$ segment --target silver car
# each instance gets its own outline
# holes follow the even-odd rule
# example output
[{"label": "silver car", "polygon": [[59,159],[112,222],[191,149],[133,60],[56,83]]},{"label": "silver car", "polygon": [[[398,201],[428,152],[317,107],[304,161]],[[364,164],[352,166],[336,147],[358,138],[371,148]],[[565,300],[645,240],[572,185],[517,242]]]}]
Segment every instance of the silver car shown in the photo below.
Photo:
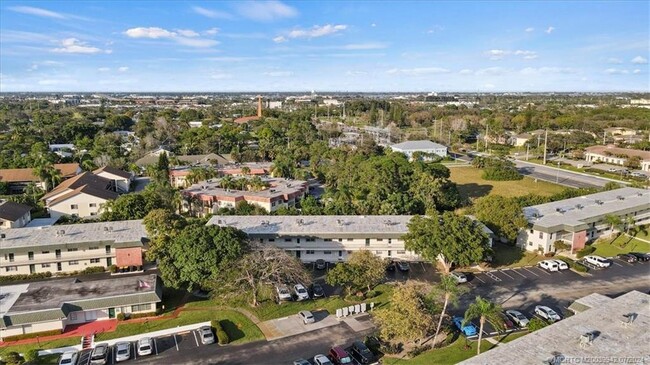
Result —
[{"label": "silver car", "polygon": [[91,358],[90,365],[106,365],[108,362],[108,346],[105,342],[100,344],[96,345],[91,354]]},{"label": "silver car", "polygon": [[128,342],[120,342],[116,344],[115,345],[115,361],[118,362],[129,360],[131,356],[131,344]]},{"label": "silver car", "polygon": [[138,340],[137,347],[137,352],[138,356],[142,356],[151,355],[153,351],[153,342],[151,338],[147,337]]},{"label": "silver car", "polygon": [[304,310],[299,312],[299,316],[302,320],[304,324],[314,323],[315,321],[313,314],[309,311]]},{"label": "silver car", "polygon": [[201,340],[201,343],[205,345],[212,344],[215,342],[215,338],[211,327],[207,326],[202,326],[204,327],[199,328],[199,332]]}]

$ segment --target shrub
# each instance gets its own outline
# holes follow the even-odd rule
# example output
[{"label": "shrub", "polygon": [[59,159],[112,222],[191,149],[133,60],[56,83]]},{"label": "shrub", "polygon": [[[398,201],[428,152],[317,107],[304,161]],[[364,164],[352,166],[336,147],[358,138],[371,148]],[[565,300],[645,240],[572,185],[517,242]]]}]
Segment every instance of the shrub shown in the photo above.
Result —
[{"label": "shrub", "polygon": [[3,357],[3,361],[8,365],[18,365],[22,364],[24,359],[20,355],[18,352],[12,351],[13,352],[9,352]]},{"label": "shrub", "polygon": [[581,258],[588,255],[592,253],[596,250],[595,247],[591,246],[587,246],[577,252],[577,257],[580,258]]},{"label": "shrub", "polygon": [[34,362],[38,360],[39,358],[39,350],[37,349],[29,349],[24,355],[25,361],[30,362]]},{"label": "shrub", "polygon": [[546,257],[552,257],[556,254],[553,252],[548,252],[543,255]]},{"label": "shrub", "polygon": [[528,328],[529,332],[533,332],[545,327],[549,324],[542,319],[535,317],[529,321]]},{"label": "shrub", "polygon": [[92,267],[88,267],[81,272],[84,274],[101,273],[105,271],[105,268],[102,266],[90,266]]},{"label": "shrub", "polygon": [[221,321],[215,320],[211,320],[211,325],[214,329],[216,333],[219,345],[224,345],[229,343],[229,338],[223,327],[220,322]]},{"label": "shrub", "polygon": [[57,335],[61,334],[61,330],[51,330],[49,331],[37,332],[18,335],[11,336],[7,336],[3,338],[3,341],[8,342],[14,341],[39,337],[43,337],[48,336]]},{"label": "shrub", "polygon": [[116,273],[118,269],[117,265],[112,265],[109,267],[109,271],[112,273]]},{"label": "shrub", "polygon": [[123,313],[118,313],[117,316],[117,320],[120,321],[124,321],[126,319],[126,315]]},{"label": "shrub", "polygon": [[144,312],[142,313],[130,313],[128,318],[131,319],[142,318],[149,317],[153,317],[157,315],[156,312]]},{"label": "shrub", "polygon": [[409,351],[408,350],[407,356],[413,358],[411,357],[415,357],[426,351],[430,350],[432,347],[430,344],[428,345],[420,346],[416,347]]},{"label": "shrub", "polygon": [[561,260],[567,263],[569,267],[579,272],[588,272],[589,270],[585,265],[579,264],[572,260],[568,258],[564,257],[557,257]]},{"label": "shrub", "polygon": [[401,352],[403,348],[403,344],[401,343],[395,343],[385,342],[387,343],[382,343],[379,348],[382,353],[387,354],[397,354]]},{"label": "shrub", "polygon": [[48,272],[35,273],[31,274],[20,274],[4,276],[0,276],[0,283],[16,281],[30,280],[35,279],[41,279],[48,278],[52,276],[52,273],[48,271]]},{"label": "shrub", "polygon": [[365,295],[365,296],[367,299],[374,298],[382,294],[382,292],[381,291],[373,290],[369,290]]}]

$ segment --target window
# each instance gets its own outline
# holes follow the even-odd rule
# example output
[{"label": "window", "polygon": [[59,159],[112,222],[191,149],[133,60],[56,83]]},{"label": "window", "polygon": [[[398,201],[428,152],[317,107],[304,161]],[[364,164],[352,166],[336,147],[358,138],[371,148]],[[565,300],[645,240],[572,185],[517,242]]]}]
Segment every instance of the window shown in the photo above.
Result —
[{"label": "window", "polygon": [[91,212],[90,215],[92,216],[96,216],[97,214],[97,212]]},{"label": "window", "polygon": [[543,232],[539,232],[539,238],[542,239],[543,237]]},{"label": "window", "polygon": [[90,259],[90,263],[99,263],[100,261],[100,259],[98,258],[92,258],[94,259]]},{"label": "window", "polygon": [[42,251],[42,254],[48,254],[51,252],[49,251]]},{"label": "window", "polygon": [[34,260],[34,252],[28,252],[28,260]]},{"label": "window", "polygon": [[376,251],[375,252],[376,255],[381,255],[383,251],[379,250],[378,250]]},{"label": "window", "polygon": [[97,206],[96,203],[89,203],[89,207],[91,208],[95,208]]},{"label": "window", "polygon": [[110,254],[111,252],[111,247],[110,245],[106,245],[105,248],[105,250],[106,254]]},{"label": "window", "polygon": [[78,265],[78,261],[76,260],[72,260],[74,261],[70,261],[68,262],[70,266]]},{"label": "window", "polygon": [[133,312],[137,312],[148,311],[151,309],[151,305],[149,304],[143,304],[139,305],[135,305],[131,306],[131,311]]},{"label": "window", "polygon": [[73,252],[78,251],[78,248],[70,248],[66,250],[69,252]]},{"label": "window", "polygon": [[352,238],[348,238],[347,241],[350,242],[354,240]]},{"label": "window", "polygon": [[341,238],[339,238],[338,241],[341,242],[344,240]]},{"label": "window", "polygon": [[313,238],[306,238],[306,241],[309,242],[313,242],[316,240]]},{"label": "window", "polygon": [[371,239],[367,238],[365,240],[365,245],[366,247],[370,246],[370,240]]},{"label": "window", "polygon": [[533,234],[534,232],[534,230],[532,229],[530,229],[530,234]]},{"label": "window", "polygon": [[18,271],[17,270],[17,266],[10,266],[6,267],[6,272]]},{"label": "window", "polygon": [[70,204],[70,209],[75,210],[79,209],[78,208],[78,205],[76,204],[72,204],[71,206]]},{"label": "window", "polygon": [[271,242],[275,242],[275,239],[270,239],[267,241]]},{"label": "window", "polygon": [[304,252],[308,255],[314,254],[316,252],[313,250],[307,250]]},{"label": "window", "polygon": [[392,239],[390,237],[388,240],[388,244],[391,244],[392,243]]},{"label": "window", "polygon": [[387,251],[387,256],[390,257],[392,256],[392,251],[390,250]]},{"label": "window", "polygon": [[404,254],[407,252],[403,250],[399,250],[398,249],[397,254]]},{"label": "window", "polygon": [[333,240],[331,239],[324,239],[324,242],[330,242]]},{"label": "window", "polygon": [[533,246],[533,242],[531,241],[529,241],[528,244],[528,246]]},{"label": "window", "polygon": [[376,239],[377,242],[381,242],[384,240],[382,239]]},{"label": "window", "polygon": [[41,264],[41,268],[49,268],[50,266],[50,264],[48,263],[44,264]]},{"label": "window", "polygon": [[259,243],[263,243],[263,238],[260,238],[259,241]]},{"label": "window", "polygon": [[13,253],[9,253],[8,256],[8,261],[10,262],[14,262],[14,255]]},{"label": "window", "polygon": [[323,251],[323,254],[328,255],[332,254],[331,253],[331,251]]},{"label": "window", "polygon": [[94,247],[89,247],[89,250],[97,250],[100,248],[97,246],[92,246]]},{"label": "window", "polygon": [[286,242],[290,242],[293,240],[290,238],[285,238],[284,241]]}]

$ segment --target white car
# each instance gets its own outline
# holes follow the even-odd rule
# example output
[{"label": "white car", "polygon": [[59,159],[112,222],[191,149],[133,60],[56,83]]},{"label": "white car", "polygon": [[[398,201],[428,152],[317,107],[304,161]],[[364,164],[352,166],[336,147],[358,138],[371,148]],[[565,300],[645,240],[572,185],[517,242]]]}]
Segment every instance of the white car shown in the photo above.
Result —
[{"label": "white car", "polygon": [[598,267],[605,268],[611,266],[611,262],[608,260],[600,256],[594,255],[589,255],[584,258],[584,260],[588,263]]},{"label": "white car", "polygon": [[541,268],[551,272],[559,271],[559,267],[555,260],[543,260],[538,263],[538,266]]},{"label": "white car", "polygon": [[558,269],[561,270],[568,270],[569,268],[568,264],[565,262],[561,260],[551,260],[553,261],[558,265]]},{"label": "white car", "polygon": [[521,327],[525,327],[528,325],[529,321],[522,313],[516,310],[509,310],[505,311],[506,315],[511,318],[512,321],[516,324]]},{"label": "white car", "polygon": [[299,312],[299,316],[302,320],[304,324],[314,323],[315,321],[313,314],[309,311],[304,310]]},{"label": "white car", "polygon": [[450,275],[453,279],[455,279],[458,284],[467,282],[467,278],[466,275],[460,272],[451,272]]},{"label": "white car", "polygon": [[115,345],[115,361],[118,362],[129,360],[131,356],[130,354],[131,350],[131,344],[128,342],[120,342],[116,344]]},{"label": "white car", "polygon": [[199,327],[199,332],[201,340],[201,343],[205,345],[211,344],[215,342],[215,338],[211,327],[209,326],[204,326],[200,328]]},{"label": "white car", "polygon": [[153,341],[152,339],[148,337],[144,337],[144,338],[139,339],[137,343],[137,352],[138,356],[142,356],[151,355],[153,351]]},{"label": "white car", "polygon": [[296,296],[298,301],[305,300],[309,299],[309,294],[306,288],[301,284],[298,284],[294,285],[294,292]]},{"label": "white car", "polygon": [[78,356],[78,352],[74,351],[67,351],[69,352],[64,352],[61,357],[59,363],[59,365],[75,365],[77,361]]},{"label": "white car", "polygon": [[558,314],[552,309],[546,306],[543,306],[539,305],[535,307],[534,312],[542,318],[550,321],[553,322],[561,320],[561,318],[559,314]]},{"label": "white car", "polygon": [[291,293],[289,289],[285,286],[284,285],[280,286],[277,286],[276,289],[277,294],[280,301],[288,301],[292,299]]},{"label": "white car", "polygon": [[90,361],[90,365],[106,365],[108,362],[108,357],[109,353],[108,344],[105,343],[101,343],[96,345],[92,351]]},{"label": "white car", "polygon": [[331,361],[326,356],[322,354],[319,354],[315,356],[313,360],[315,365],[333,365]]}]

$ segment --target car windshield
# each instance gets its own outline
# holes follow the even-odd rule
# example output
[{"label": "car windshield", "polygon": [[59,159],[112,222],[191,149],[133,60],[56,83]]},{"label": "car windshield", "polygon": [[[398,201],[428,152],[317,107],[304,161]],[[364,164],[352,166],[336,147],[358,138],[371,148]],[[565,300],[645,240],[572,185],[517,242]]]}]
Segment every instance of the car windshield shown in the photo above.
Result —
[{"label": "car windshield", "polygon": [[127,349],[121,349],[120,351],[119,349],[117,353],[120,355],[126,354],[127,353]]},{"label": "car windshield", "polygon": [[71,364],[71,359],[62,359],[60,363],[61,364]]},{"label": "car windshield", "polygon": [[348,356],[341,358],[340,361],[341,364],[345,364],[352,363],[352,359]]},{"label": "car windshield", "polygon": [[289,290],[287,289],[282,288],[284,289],[280,289],[280,293],[283,294],[288,294],[289,292]]},{"label": "car windshield", "polygon": [[304,293],[307,291],[303,288],[299,288],[297,289],[298,293]]},{"label": "car windshield", "polygon": [[209,338],[213,336],[211,332],[204,332],[203,335],[204,338]]},{"label": "car windshield", "polygon": [[140,348],[142,350],[149,350],[150,348],[151,347],[147,344],[148,345],[141,345]]},{"label": "car windshield", "polygon": [[91,360],[98,360],[103,358],[105,354],[106,353],[102,350],[97,352],[91,357]]}]

